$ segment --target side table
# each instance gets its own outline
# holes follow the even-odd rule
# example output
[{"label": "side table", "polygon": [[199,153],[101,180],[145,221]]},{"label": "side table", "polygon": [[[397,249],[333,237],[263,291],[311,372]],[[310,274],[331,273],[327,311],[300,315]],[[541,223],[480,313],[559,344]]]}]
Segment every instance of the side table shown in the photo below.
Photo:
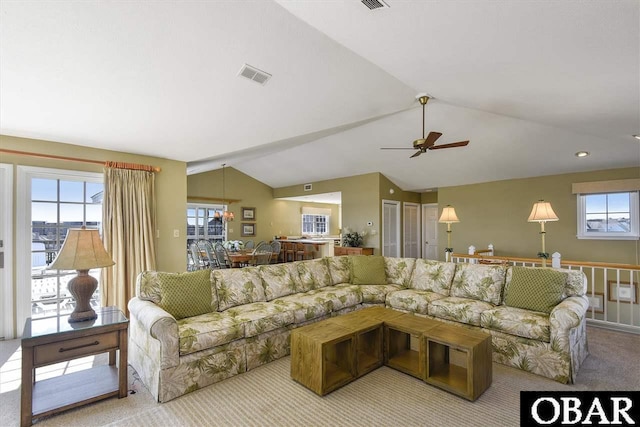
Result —
[{"label": "side table", "polygon": [[[54,414],[89,403],[116,396],[120,398],[127,397],[127,363],[128,320],[117,307],[106,307],[96,310],[98,319],[73,323],[68,322],[68,315],[64,315],[42,319],[27,319],[22,338],[21,427],[31,426],[33,418]],[[109,352],[109,364],[40,381],[36,379],[35,368],[97,354]],[[120,353],[116,367],[116,351]]]}]

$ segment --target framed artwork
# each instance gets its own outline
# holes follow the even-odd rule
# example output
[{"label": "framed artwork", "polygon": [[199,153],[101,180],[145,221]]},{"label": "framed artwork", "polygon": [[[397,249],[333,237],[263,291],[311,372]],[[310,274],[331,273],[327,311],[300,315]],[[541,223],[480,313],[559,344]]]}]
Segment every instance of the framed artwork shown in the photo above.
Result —
[{"label": "framed artwork", "polygon": [[604,294],[596,292],[594,292],[594,295],[586,294],[590,304],[588,309],[590,312],[592,308],[595,313],[604,313]]},{"label": "framed artwork", "polygon": [[241,232],[241,236],[246,237],[255,237],[255,224],[249,223],[242,223],[241,226],[242,227]]},{"label": "framed artwork", "polygon": [[242,212],[242,220],[255,221],[256,219],[256,209],[252,207],[243,207],[241,208]]},{"label": "framed artwork", "polygon": [[615,280],[608,280],[608,300],[612,302],[617,302],[618,300],[622,303],[637,303],[637,282],[632,285],[628,282],[619,282]]}]

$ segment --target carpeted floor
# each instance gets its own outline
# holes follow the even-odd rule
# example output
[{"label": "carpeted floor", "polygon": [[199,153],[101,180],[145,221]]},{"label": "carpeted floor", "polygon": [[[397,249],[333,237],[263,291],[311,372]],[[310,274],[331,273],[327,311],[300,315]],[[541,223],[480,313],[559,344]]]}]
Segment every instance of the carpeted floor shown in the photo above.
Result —
[{"label": "carpeted floor", "polygon": [[[324,397],[320,397],[289,378],[290,358],[284,358],[249,372],[218,383],[164,404],[155,403],[148,392],[135,378],[135,373],[130,369],[130,387],[137,392],[124,399],[110,399],[37,421],[36,425],[44,427],[53,426],[290,426],[296,425],[315,426],[384,426],[393,425],[416,426],[476,426],[480,425],[519,426],[519,391],[524,390],[640,390],[640,376],[637,365],[640,336],[588,327],[590,354],[578,375],[577,385],[565,385],[498,364],[493,365],[493,384],[476,402],[469,402],[390,368],[382,367]],[[19,389],[0,394],[0,426],[15,426],[19,424]],[[4,364],[12,344],[16,348],[20,343],[16,340],[0,343],[0,355]],[[105,363],[103,358],[95,363]]]}]

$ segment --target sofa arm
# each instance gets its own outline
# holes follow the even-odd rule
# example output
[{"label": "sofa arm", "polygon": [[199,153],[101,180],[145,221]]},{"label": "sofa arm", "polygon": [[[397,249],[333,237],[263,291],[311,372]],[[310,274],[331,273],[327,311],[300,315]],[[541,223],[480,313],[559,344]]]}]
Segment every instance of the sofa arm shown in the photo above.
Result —
[{"label": "sofa arm", "polygon": [[[178,325],[176,319],[170,314],[151,301],[147,301],[134,297],[129,301],[128,306],[130,313],[131,339],[137,341],[143,341],[137,343],[140,348],[148,353],[147,356],[156,362],[158,366],[162,369],[178,366],[179,362],[179,338]],[[159,354],[155,351],[149,351],[154,347],[159,347]]]},{"label": "sofa arm", "polygon": [[556,350],[569,352],[570,348],[570,334],[572,329],[579,327],[584,320],[589,304],[588,299],[584,295],[580,296],[572,296],[565,299],[556,306],[552,311],[549,318],[551,327],[550,336],[552,344]]}]

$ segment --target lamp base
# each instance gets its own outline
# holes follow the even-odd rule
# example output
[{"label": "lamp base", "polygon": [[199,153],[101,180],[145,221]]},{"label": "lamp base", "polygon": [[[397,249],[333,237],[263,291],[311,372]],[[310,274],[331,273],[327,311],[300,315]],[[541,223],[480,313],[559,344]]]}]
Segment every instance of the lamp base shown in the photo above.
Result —
[{"label": "lamp base", "polygon": [[78,270],[78,275],[69,281],[68,285],[68,289],[76,301],[76,305],[68,320],[69,323],[80,322],[96,319],[98,314],[91,308],[90,302],[91,298],[97,287],[97,280],[88,274],[88,270]]}]

